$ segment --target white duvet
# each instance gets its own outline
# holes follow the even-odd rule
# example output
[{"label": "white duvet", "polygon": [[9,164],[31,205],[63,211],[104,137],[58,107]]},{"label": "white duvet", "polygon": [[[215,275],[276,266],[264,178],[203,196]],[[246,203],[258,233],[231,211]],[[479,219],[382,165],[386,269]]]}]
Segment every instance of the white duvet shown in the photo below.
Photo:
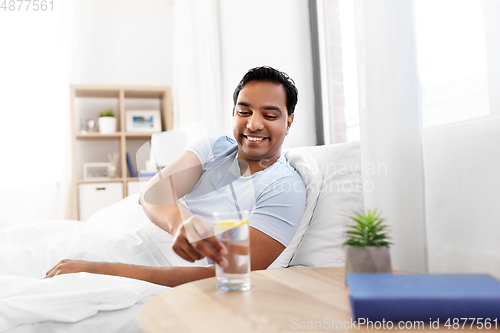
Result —
[{"label": "white duvet", "polygon": [[[99,312],[123,309],[139,304],[169,288],[142,281],[120,277],[83,273],[61,275],[48,279],[44,279],[46,271],[63,259],[75,259],[126,263],[151,266],[194,265],[177,257],[171,248],[171,236],[154,225],[148,220],[137,202],[138,195],[133,195],[116,204],[99,211],[86,222],[66,220],[43,221],[0,230],[0,331],[5,331],[22,324],[30,324],[48,321],[67,323],[73,323],[92,316]],[[203,265],[207,262],[197,262],[196,265]]]}]

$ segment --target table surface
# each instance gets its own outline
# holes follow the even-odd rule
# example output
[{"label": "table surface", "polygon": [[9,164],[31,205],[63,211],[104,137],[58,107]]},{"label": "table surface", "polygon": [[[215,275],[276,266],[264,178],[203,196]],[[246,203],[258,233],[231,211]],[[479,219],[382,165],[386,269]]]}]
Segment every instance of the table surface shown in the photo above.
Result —
[{"label": "table surface", "polygon": [[[326,331],[333,330],[341,332],[374,332],[366,327],[350,328],[351,319],[347,288],[344,282],[344,268],[290,268],[251,272],[251,289],[243,292],[223,292],[216,288],[215,278],[204,279],[175,287],[155,297],[146,303],[139,314],[139,321],[145,332],[271,332]],[[425,329],[418,329],[419,332],[437,331],[426,324]],[[337,329],[332,325],[340,325],[340,321],[346,329]],[[395,327],[391,330],[377,329],[377,332],[393,331]],[[449,330],[441,324],[441,330]]]}]

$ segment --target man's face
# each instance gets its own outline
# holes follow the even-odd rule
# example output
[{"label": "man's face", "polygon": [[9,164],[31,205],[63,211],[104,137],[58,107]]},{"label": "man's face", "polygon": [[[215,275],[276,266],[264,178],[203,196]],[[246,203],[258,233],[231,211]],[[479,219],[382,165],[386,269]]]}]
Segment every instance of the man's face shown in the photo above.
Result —
[{"label": "man's face", "polygon": [[286,93],[282,85],[270,82],[256,81],[249,81],[239,93],[236,105],[233,110],[233,133],[239,147],[238,157],[244,160],[249,164],[253,161],[269,160],[273,164],[280,155],[283,141],[293,121],[293,114],[289,116],[286,104]]}]

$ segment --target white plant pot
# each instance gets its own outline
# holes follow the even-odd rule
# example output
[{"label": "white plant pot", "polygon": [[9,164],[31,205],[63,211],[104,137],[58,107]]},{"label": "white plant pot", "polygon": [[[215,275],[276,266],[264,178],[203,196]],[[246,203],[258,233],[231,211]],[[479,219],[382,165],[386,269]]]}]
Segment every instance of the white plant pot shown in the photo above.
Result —
[{"label": "white plant pot", "polygon": [[99,117],[98,119],[99,129],[100,133],[104,134],[108,134],[115,133],[116,131],[116,126],[117,122],[115,117]]},{"label": "white plant pot", "polygon": [[350,273],[392,273],[392,268],[389,249],[387,246],[379,247],[372,246],[361,248],[357,247],[347,246],[345,271],[346,275]]}]

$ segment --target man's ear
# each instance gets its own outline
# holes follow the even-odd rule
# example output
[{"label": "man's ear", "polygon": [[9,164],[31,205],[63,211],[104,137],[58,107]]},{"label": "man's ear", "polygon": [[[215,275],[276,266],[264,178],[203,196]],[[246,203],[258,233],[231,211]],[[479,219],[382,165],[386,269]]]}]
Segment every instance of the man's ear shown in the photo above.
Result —
[{"label": "man's ear", "polygon": [[293,112],[292,115],[291,113],[288,117],[287,124],[287,129],[286,134],[288,134],[290,128],[293,122],[294,116]]},{"label": "man's ear", "polygon": [[235,107],[233,107],[232,112],[232,117],[234,117],[235,109]]}]

